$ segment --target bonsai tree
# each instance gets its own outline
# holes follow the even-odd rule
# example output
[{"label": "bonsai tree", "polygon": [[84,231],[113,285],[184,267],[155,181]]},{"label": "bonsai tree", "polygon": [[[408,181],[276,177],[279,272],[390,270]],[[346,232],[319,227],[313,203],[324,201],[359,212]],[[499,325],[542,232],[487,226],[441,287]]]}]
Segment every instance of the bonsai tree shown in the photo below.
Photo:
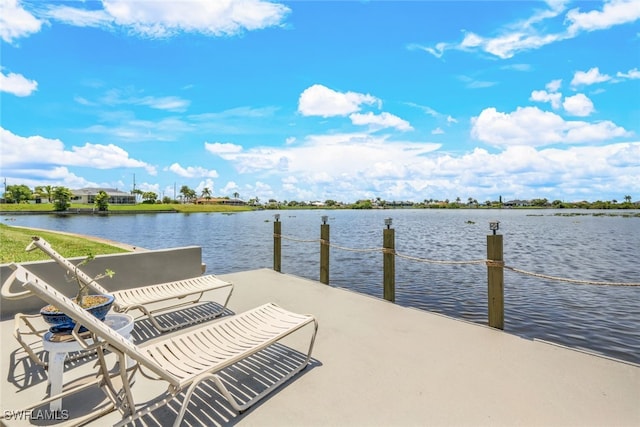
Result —
[{"label": "bonsai tree", "polygon": [[[89,307],[95,302],[89,298],[89,287],[79,279],[77,272],[79,267],[85,265],[95,258],[94,254],[90,253],[89,255],[75,266],[74,274],[70,275],[68,271],[67,276],[71,275],[68,281],[75,281],[78,287],[78,291],[74,299],[77,304],[84,308]],[[110,269],[105,269],[105,271],[95,276],[93,280],[99,280],[105,277],[112,278],[116,273]]]},{"label": "bonsai tree", "polygon": [[[83,308],[88,308],[102,303],[106,300],[105,296],[100,295],[90,296],[89,293],[89,289],[88,285],[82,282],[78,276],[78,269],[95,258],[96,256],[90,253],[88,256],[76,265],[73,273],[67,272],[67,282],[76,282],[79,290],[73,300]],[[98,280],[105,277],[112,277],[116,273],[112,270],[106,268],[104,272],[95,276],[93,280]],[[61,311],[53,305],[45,306],[42,311],[50,313],[55,313]]]}]

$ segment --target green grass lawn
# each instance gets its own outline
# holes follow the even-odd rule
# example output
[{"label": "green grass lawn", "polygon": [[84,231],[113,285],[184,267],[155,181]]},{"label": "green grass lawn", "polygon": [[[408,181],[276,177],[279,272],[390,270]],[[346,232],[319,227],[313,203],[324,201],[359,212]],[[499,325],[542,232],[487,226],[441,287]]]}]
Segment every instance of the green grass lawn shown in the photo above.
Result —
[{"label": "green grass lawn", "polygon": [[[212,205],[180,204],[137,204],[135,205],[109,205],[109,211],[128,211],[132,212],[153,211],[167,211],[188,213],[203,212],[234,212],[251,211],[252,207],[246,206]],[[54,212],[52,203],[29,204],[22,204],[0,204],[0,212],[24,212],[28,211],[41,212]],[[70,210],[81,209],[90,209],[94,206],[85,204],[71,204]]]},{"label": "green grass lawn", "polygon": [[37,230],[8,226],[0,223],[0,263],[20,262],[44,260],[50,259],[44,252],[37,250],[26,252],[25,249],[30,242],[32,236],[38,236],[47,240],[63,257],[75,257],[86,256],[90,254],[96,255],[128,252],[127,250],[79,237]]}]

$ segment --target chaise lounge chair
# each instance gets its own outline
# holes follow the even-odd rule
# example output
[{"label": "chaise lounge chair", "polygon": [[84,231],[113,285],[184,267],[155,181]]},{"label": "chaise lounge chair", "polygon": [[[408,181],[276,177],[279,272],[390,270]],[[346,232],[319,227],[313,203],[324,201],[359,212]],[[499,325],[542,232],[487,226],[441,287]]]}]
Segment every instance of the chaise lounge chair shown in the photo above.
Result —
[{"label": "chaise lounge chair", "polygon": [[[50,304],[55,305],[76,321],[76,326],[72,333],[75,339],[84,347],[98,351],[101,385],[111,404],[107,411],[119,410],[124,417],[117,425],[125,425],[174,400],[176,396],[186,390],[182,405],[173,426],[179,425],[186,411],[192,394],[202,381],[211,381],[222,395],[237,412],[244,411],[305,368],[310,361],[318,325],[313,316],[296,314],[269,303],[243,313],[230,316],[217,322],[207,324],[141,347],[129,341],[55,289],[21,266],[12,263],[15,278],[28,290]],[[307,353],[302,363],[292,368],[287,374],[247,401],[242,402],[232,395],[219,374],[221,370],[239,362],[277,342],[308,325],[312,331]],[[147,378],[166,382],[168,386],[165,394],[139,407],[136,403],[131,382],[136,371]],[[120,368],[118,374],[109,373],[104,354],[105,350],[116,353],[120,367],[129,366],[126,362],[127,356],[137,362],[129,369]],[[32,408],[73,393],[78,390],[69,390],[59,395],[50,397],[40,402]],[[90,341],[82,338],[78,332],[81,325],[92,333]],[[88,415],[98,417],[107,413],[102,410]]]},{"label": "chaise lounge chair", "polygon": [[[111,292],[103,287],[52,248],[50,244],[43,239],[35,236],[25,250],[29,251],[39,248],[70,273],[76,275],[81,282],[85,284],[96,293],[113,295],[115,299],[113,310],[120,313],[126,313],[133,310],[138,310],[148,317],[155,328],[161,332],[165,332],[219,316],[224,311],[233,291],[233,285],[212,275],[207,275],[171,282]],[[202,316],[191,317],[182,322],[166,326],[162,326],[156,318],[156,314],[173,310],[179,307],[198,303],[205,292],[215,290],[228,289],[228,293],[221,309]],[[155,309],[148,307],[158,303],[163,303],[162,307]],[[194,297],[195,299],[184,301],[185,297]],[[175,304],[165,305],[171,300]]]}]

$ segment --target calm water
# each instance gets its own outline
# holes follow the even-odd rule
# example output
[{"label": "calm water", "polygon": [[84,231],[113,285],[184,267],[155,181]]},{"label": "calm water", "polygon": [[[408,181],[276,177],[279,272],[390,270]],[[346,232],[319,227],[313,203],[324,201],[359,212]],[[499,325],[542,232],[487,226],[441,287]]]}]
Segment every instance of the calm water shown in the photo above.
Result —
[{"label": "calm water", "polygon": [[[512,210],[385,210],[347,211],[281,211],[282,234],[300,239],[319,239],[321,215],[329,215],[332,244],[353,248],[381,248],[384,218],[392,217],[396,235],[396,248],[399,253],[421,258],[444,260],[474,260],[486,258],[486,238],[489,221],[500,220],[500,234],[504,234],[504,256],[506,265],[533,272],[581,280],[640,283],[640,218],[604,215],[593,216],[594,211]],[[618,287],[581,285],[541,279],[505,270],[505,331],[529,338],[537,338],[596,352],[640,364],[640,287]],[[232,214],[161,214],[61,217],[45,215],[15,216],[9,224],[94,235],[151,249],[193,245],[201,246],[208,272],[219,274],[272,266],[273,226],[273,210]],[[396,303],[485,324],[487,315],[486,301],[487,275],[485,265],[442,265],[422,263],[396,258]],[[331,286],[343,287],[382,298],[382,254],[378,252],[351,252],[331,248]],[[319,243],[302,243],[283,240],[282,271],[316,280],[319,276]],[[570,212],[580,214],[576,216],[564,216]]]}]

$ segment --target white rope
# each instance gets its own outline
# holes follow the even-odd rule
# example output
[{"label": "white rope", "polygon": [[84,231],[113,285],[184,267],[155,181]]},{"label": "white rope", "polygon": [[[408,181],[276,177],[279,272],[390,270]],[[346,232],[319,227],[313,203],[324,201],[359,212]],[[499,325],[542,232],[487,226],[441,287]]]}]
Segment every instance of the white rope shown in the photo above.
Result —
[{"label": "white rope", "polygon": [[274,237],[281,237],[282,239],[296,242],[307,243],[320,242],[320,240],[316,239],[310,239],[308,240],[295,238],[287,236],[274,234]]},{"label": "white rope", "polygon": [[530,272],[512,267],[508,266],[503,267],[514,272],[531,276],[550,280],[561,281],[576,284],[592,285],[607,286],[640,286],[640,283],[609,282],[592,281],[564,278],[553,276]]},{"label": "white rope", "polygon": [[441,265],[463,265],[468,264],[466,265],[477,264],[482,264],[486,263],[486,259],[481,260],[459,261],[455,261],[437,260],[422,258],[415,257],[401,254],[396,252],[396,256],[406,259],[418,262],[438,264]]},{"label": "white rope", "polygon": [[367,248],[363,249],[349,248],[340,246],[330,243],[329,242],[329,246],[332,247],[342,250],[346,251],[355,252],[381,252],[385,251],[385,248]]},{"label": "white rope", "polygon": [[457,261],[437,260],[417,257],[401,254],[392,249],[382,247],[380,248],[368,248],[362,249],[345,247],[334,244],[322,239],[300,239],[282,235],[274,234],[274,237],[280,237],[286,240],[304,243],[323,243],[340,250],[355,252],[376,252],[391,253],[401,258],[417,262],[428,263],[442,265],[476,265],[485,264],[489,267],[500,267],[518,273],[544,279],[566,282],[576,284],[607,286],[640,286],[640,283],[608,282],[580,280],[559,277],[530,272],[505,265],[503,261],[498,261],[485,259],[479,260]]}]

